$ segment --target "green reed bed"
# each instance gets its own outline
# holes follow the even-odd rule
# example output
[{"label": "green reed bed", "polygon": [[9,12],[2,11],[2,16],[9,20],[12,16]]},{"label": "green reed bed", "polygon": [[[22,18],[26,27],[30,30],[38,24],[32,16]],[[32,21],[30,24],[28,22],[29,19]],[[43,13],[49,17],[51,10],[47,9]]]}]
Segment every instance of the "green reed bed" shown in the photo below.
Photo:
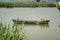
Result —
[{"label": "green reed bed", "polygon": [[0,22],[0,40],[27,40],[27,38],[25,34],[26,33],[21,30],[25,27],[21,26],[17,27],[19,26],[16,26],[12,25],[14,26],[10,26],[10,24],[4,23],[3,25],[3,22]]}]

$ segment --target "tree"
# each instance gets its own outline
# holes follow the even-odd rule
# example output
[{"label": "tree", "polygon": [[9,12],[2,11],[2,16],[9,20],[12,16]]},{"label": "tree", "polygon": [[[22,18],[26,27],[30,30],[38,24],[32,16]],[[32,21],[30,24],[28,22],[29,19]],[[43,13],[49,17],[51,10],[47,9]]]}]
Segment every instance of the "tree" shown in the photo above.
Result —
[{"label": "tree", "polygon": [[36,2],[40,2],[40,0],[36,0]]},{"label": "tree", "polygon": [[60,0],[56,0],[56,2],[59,2]]}]

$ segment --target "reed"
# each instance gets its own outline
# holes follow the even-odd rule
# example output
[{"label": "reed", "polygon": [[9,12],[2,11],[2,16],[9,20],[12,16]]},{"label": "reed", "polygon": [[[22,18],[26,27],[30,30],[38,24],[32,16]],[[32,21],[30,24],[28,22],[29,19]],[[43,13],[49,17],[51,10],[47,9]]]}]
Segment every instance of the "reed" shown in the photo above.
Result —
[{"label": "reed", "polygon": [[0,21],[0,40],[27,40],[27,38],[25,34],[26,33],[21,30],[24,28],[23,26],[19,27],[12,25],[11,27],[10,24],[4,23],[4,25],[2,21]]}]

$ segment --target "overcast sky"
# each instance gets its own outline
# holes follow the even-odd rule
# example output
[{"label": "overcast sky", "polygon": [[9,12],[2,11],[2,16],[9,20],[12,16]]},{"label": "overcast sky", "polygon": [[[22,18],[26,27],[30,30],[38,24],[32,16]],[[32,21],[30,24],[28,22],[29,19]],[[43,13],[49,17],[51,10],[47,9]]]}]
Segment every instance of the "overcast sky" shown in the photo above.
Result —
[{"label": "overcast sky", "polygon": [[[0,0],[1,1],[12,2],[21,1],[19,2],[24,1],[34,1],[35,2],[37,0]],[[50,2],[55,2],[57,0],[47,0]],[[45,0],[40,0],[43,1]]]}]

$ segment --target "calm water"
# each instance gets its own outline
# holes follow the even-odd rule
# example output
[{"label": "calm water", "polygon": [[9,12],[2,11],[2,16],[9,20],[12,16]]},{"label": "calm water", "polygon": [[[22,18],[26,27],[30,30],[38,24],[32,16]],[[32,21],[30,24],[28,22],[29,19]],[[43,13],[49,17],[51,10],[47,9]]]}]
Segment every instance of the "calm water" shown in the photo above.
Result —
[{"label": "calm water", "polygon": [[39,21],[41,19],[46,19],[50,20],[49,25],[50,26],[44,25],[45,26],[39,25],[22,25],[25,26],[24,30],[26,34],[29,39],[30,40],[60,40],[60,28],[57,26],[60,25],[60,21],[59,16],[60,18],[60,13],[57,8],[0,8],[0,18],[4,18],[3,19],[4,22],[8,22],[12,23],[12,19],[14,19],[18,18],[24,20],[38,20]]}]

